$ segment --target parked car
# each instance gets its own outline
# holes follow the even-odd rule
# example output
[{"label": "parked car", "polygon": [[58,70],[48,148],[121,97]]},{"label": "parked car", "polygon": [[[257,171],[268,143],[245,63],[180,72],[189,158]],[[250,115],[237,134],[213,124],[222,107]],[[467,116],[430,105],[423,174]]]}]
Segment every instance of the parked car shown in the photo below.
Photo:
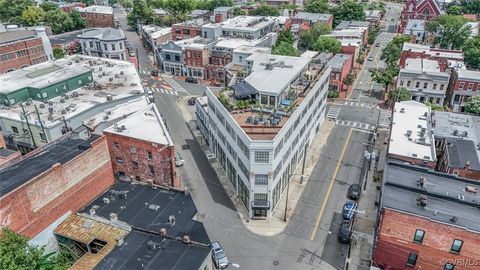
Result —
[{"label": "parked car", "polygon": [[353,201],[347,201],[344,205],[342,211],[342,215],[344,220],[351,220],[354,218],[357,207],[357,203]]},{"label": "parked car", "polygon": [[361,191],[361,189],[360,185],[356,184],[353,184],[349,187],[347,195],[348,199],[350,199],[356,201],[359,199]]},{"label": "parked car", "polygon": [[351,220],[343,220],[341,224],[340,225],[338,232],[338,241],[342,243],[348,244],[350,241],[352,233],[351,228],[351,224],[352,224]]},{"label": "parked car", "polygon": [[158,70],[153,70],[149,73],[153,76],[158,76],[159,73]]},{"label": "parked car", "polygon": [[188,105],[195,105],[196,99],[195,97],[192,97],[188,99]]},{"label": "parked car", "polygon": [[380,43],[378,41],[375,46],[378,47],[380,47]]},{"label": "parked car", "polygon": [[184,162],[185,162],[182,158],[178,152],[175,152],[175,163],[176,167],[180,167],[183,166]]},{"label": "parked car", "polygon": [[229,266],[229,262],[225,252],[224,251],[222,247],[218,241],[215,241],[211,243],[212,251],[211,250],[212,255],[212,258],[217,269],[224,269],[228,267]]},{"label": "parked car", "polygon": [[373,61],[373,57],[371,56],[369,56],[367,60],[369,61]]},{"label": "parked car", "polygon": [[192,77],[187,77],[185,80],[185,82],[190,83],[197,84],[198,82],[198,80]]}]

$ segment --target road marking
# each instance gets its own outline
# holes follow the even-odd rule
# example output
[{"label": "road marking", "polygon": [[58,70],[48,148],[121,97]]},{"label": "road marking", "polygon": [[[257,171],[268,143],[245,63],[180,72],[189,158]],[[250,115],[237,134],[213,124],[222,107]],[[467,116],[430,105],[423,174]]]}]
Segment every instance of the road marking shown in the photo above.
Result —
[{"label": "road marking", "polygon": [[311,234],[310,239],[312,241],[314,240],[322,217],[331,192],[338,172],[342,161],[344,156],[349,142],[353,131],[353,129],[350,129],[345,143],[336,167],[333,175],[328,188],[327,191],[326,195],[324,199],[318,215],[316,221],[315,225]]}]

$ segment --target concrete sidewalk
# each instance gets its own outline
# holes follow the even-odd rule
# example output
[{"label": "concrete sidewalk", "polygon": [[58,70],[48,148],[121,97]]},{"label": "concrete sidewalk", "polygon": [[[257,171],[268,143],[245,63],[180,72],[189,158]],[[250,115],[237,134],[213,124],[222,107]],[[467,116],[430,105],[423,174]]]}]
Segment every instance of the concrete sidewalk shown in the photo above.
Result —
[{"label": "concrete sidewalk", "polygon": [[[234,189],[220,165],[215,158],[209,158],[210,163],[214,169],[222,185],[233,202],[240,217],[245,226],[252,232],[259,235],[268,236],[274,236],[284,231],[297,204],[313,170],[331,131],[335,125],[335,122],[326,120],[315,137],[315,138],[307,150],[305,165],[305,177],[302,184],[300,184],[302,167],[300,162],[290,182],[287,215],[287,222],[284,222],[286,194],[284,193],[281,198],[270,219],[264,220],[251,220],[244,206],[236,194]],[[189,126],[197,141],[201,146],[208,158],[211,153],[203,137],[196,126],[194,107],[187,107],[186,104],[189,97],[182,97],[177,100],[177,105],[182,114]]]}]

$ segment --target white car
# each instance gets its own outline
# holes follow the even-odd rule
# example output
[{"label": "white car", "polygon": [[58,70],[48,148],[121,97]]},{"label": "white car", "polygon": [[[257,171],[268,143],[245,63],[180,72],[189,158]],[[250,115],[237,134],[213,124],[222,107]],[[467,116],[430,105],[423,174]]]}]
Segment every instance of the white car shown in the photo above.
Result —
[{"label": "white car", "polygon": [[224,269],[228,267],[229,266],[229,262],[227,257],[223,249],[218,241],[215,241],[211,243],[212,251],[212,258],[217,269]]},{"label": "white car", "polygon": [[175,152],[175,163],[176,167],[180,167],[183,166],[184,162],[185,162],[182,158],[178,152]]}]

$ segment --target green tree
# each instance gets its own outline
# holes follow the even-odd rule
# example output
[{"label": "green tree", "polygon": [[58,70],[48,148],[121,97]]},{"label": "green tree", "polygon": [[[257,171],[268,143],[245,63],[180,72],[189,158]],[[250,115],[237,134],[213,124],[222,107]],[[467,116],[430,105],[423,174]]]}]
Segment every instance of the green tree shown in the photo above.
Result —
[{"label": "green tree", "polygon": [[53,48],[53,54],[55,59],[60,59],[65,57],[65,53],[63,49],[64,48],[60,48],[56,47],[57,48]]},{"label": "green tree", "polygon": [[36,6],[35,1],[33,0],[17,0],[13,1],[7,0],[0,0],[0,21],[5,22],[21,22],[21,16],[24,10],[31,6]]},{"label": "green tree", "polygon": [[40,8],[41,8],[46,12],[53,10],[55,10],[59,9],[57,5],[53,3],[48,1],[44,1],[40,6]]},{"label": "green tree", "polygon": [[378,83],[383,85],[385,88],[385,90],[388,90],[388,87],[391,83],[394,78],[398,75],[399,71],[399,69],[395,66],[389,65],[385,70],[375,69],[370,71],[371,73],[372,80]]},{"label": "green tree", "polygon": [[56,10],[51,10],[45,13],[45,21],[47,25],[48,25],[52,28],[52,32],[56,34],[57,34],[73,30],[74,28],[74,24],[71,17],[70,18],[69,14],[64,12],[58,9]]},{"label": "green tree", "polygon": [[[188,14],[195,8],[194,3],[192,0],[166,0],[165,5],[165,9],[172,15],[176,22],[177,21],[186,17],[187,13]],[[137,6],[134,6],[134,11],[136,7]]]},{"label": "green tree", "polygon": [[290,30],[285,30],[280,32],[279,33],[277,39],[277,43],[285,42],[291,44],[295,43],[294,42],[294,37]]},{"label": "green tree", "polygon": [[402,87],[395,89],[388,92],[388,96],[389,100],[396,102],[399,102],[411,100],[412,98],[411,92],[407,89]]},{"label": "green tree", "polygon": [[233,15],[236,16],[241,16],[246,14],[245,11],[238,7],[234,7],[233,11]]},{"label": "green tree", "polygon": [[213,10],[218,7],[230,7],[234,5],[233,0],[209,0],[208,3],[208,8],[206,9]]},{"label": "green tree", "polygon": [[299,45],[303,48],[313,49],[313,45],[314,45],[319,36],[325,35],[331,33],[331,28],[328,24],[320,23],[316,23],[312,28],[307,31],[302,32],[300,35],[299,41]]},{"label": "green tree", "polygon": [[333,18],[334,18],[333,25],[336,26],[342,21],[358,20],[363,21],[365,20],[364,6],[360,3],[358,3],[352,0],[346,0],[336,7],[332,8]]},{"label": "green tree", "polygon": [[390,42],[387,45],[382,51],[381,58],[379,58],[383,60],[389,65],[396,65],[400,57],[402,48],[404,43],[411,40],[410,36],[406,35],[401,35],[397,36]]},{"label": "green tree", "polygon": [[120,0],[119,2],[122,7],[126,9],[130,9],[133,8],[133,1],[131,0]]},{"label": "green tree", "polygon": [[464,56],[465,61],[468,66],[475,68],[480,68],[480,35],[478,35],[466,41],[463,48]]},{"label": "green tree", "polygon": [[327,0],[309,0],[305,6],[305,11],[315,13],[329,13],[330,9],[329,5]]},{"label": "green tree", "polygon": [[313,47],[315,51],[324,52],[339,53],[341,49],[341,44],[338,40],[333,37],[329,36],[320,36],[315,43]]},{"label": "green tree", "polygon": [[267,6],[265,5],[261,5],[261,6],[253,10],[249,11],[249,15],[258,16],[277,16],[280,14],[278,10],[276,8]]},{"label": "green tree", "polygon": [[380,32],[380,27],[378,26],[374,26],[372,30],[368,31],[367,43],[371,45],[375,43],[376,38]]},{"label": "green tree", "polygon": [[469,37],[471,32],[470,25],[466,24],[467,19],[462,16],[443,14],[433,20],[427,22],[426,26],[426,30],[437,35],[434,43],[439,44],[441,48],[445,48],[460,49],[464,43]]},{"label": "green tree", "polygon": [[44,12],[41,8],[33,6],[28,6],[22,13],[21,18],[24,24],[28,26],[32,26],[37,25],[43,20],[44,16]]},{"label": "green tree", "polygon": [[[146,1],[144,0],[133,0],[133,10],[127,16],[128,25],[132,27],[132,28],[136,30],[138,26],[139,23],[145,24],[149,24],[153,22],[154,13],[152,7],[148,6]],[[169,2],[173,2],[174,1],[170,0]],[[173,17],[173,13],[169,13],[172,15]]]},{"label": "green tree", "polygon": [[349,86],[353,85],[354,81],[354,79],[355,79],[353,74],[351,73],[350,73],[343,79],[342,83]]},{"label": "green tree", "polygon": [[472,96],[465,104],[465,111],[469,113],[480,114],[480,96]]},{"label": "green tree", "polygon": [[457,5],[451,5],[453,6],[449,6],[447,10],[447,14],[452,15],[461,15],[462,13],[463,8],[461,6]]},{"label": "green tree", "polygon": [[277,55],[296,56],[298,56],[298,51],[294,48],[292,44],[282,41],[272,48],[272,54]]},{"label": "green tree", "polygon": [[74,30],[75,29],[81,29],[85,28],[86,24],[86,20],[82,17],[78,11],[75,10],[69,13],[69,15],[71,20],[72,20]]}]

